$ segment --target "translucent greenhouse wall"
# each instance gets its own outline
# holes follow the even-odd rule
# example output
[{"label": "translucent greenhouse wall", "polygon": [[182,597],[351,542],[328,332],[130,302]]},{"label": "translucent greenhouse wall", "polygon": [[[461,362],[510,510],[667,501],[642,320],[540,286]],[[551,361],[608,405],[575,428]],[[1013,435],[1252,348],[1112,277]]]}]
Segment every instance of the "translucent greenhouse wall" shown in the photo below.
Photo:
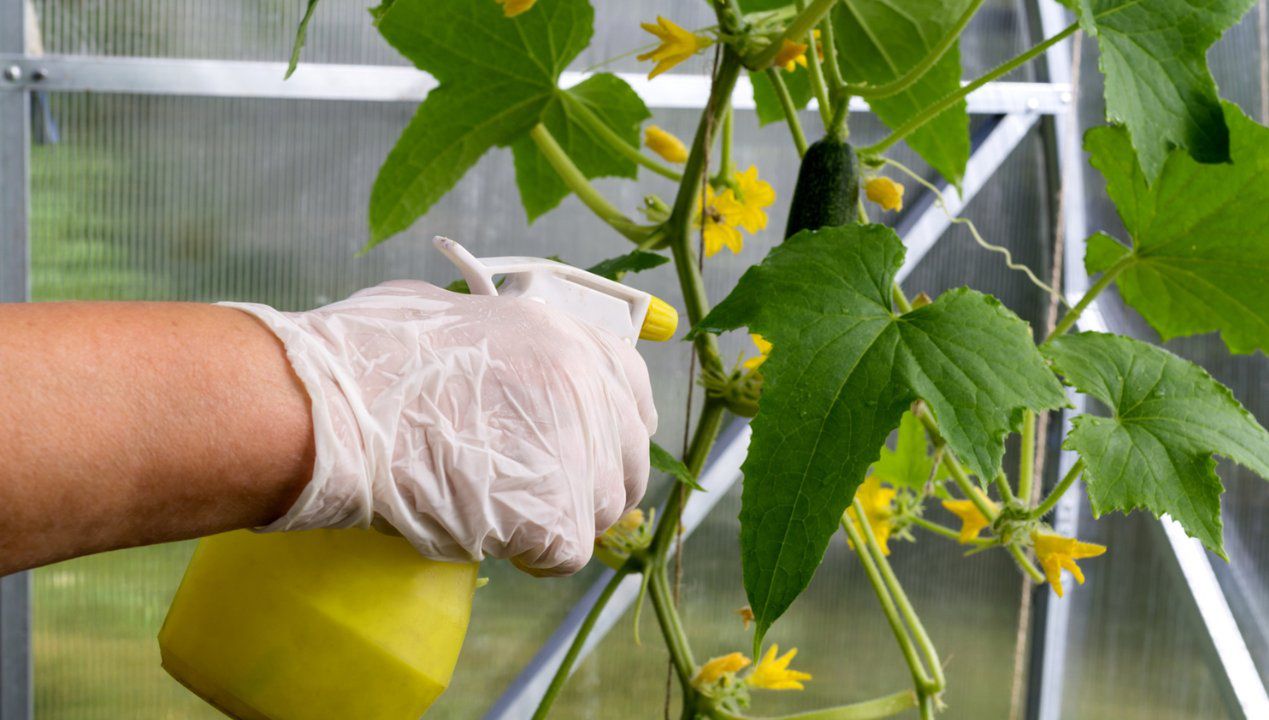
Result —
[{"label": "translucent greenhouse wall", "polygon": [[[367,195],[376,170],[414,109],[412,104],[54,93],[36,96],[31,152],[30,291],[33,300],[253,300],[295,310],[321,305],[377,281],[406,276],[447,283],[454,273],[425,242],[433,233],[451,234],[481,254],[555,255],[582,265],[625,251],[624,243],[573,199],[529,226],[518,203],[509,152],[494,150],[413,229],[360,259],[353,256],[366,240]],[[1062,716],[1073,718],[1219,718],[1235,716],[1203,625],[1156,521],[1147,516],[1093,518],[1083,510],[1080,535],[1111,547],[1108,556],[1087,564],[1088,585],[1068,596],[1070,615]],[[79,559],[34,572],[33,652],[36,719],[219,718],[161,672],[154,637],[193,546],[180,543]],[[947,662],[949,718],[1008,718],[1022,578],[1002,552],[963,558],[961,547],[924,536],[918,544],[896,543],[892,561]],[[276,61],[285,59],[303,2],[157,0],[35,1],[44,51],[57,54]],[[815,582],[770,635],[783,646],[798,646],[800,665],[816,677],[805,692],[759,697],[755,713],[778,714],[900,690],[911,681],[862,572],[845,544],[835,539]],[[480,591],[458,674],[433,716],[479,718],[521,670],[599,572],[593,567],[568,580],[533,580],[500,563],[486,563],[489,586]],[[966,209],[984,234],[1046,277],[1054,232],[1054,167],[1043,127],[1030,133]],[[720,503],[684,549],[683,611],[699,657],[746,648],[749,639],[733,610],[745,604],[737,544],[738,485]],[[637,645],[628,613],[577,672],[555,712],[561,718],[660,717],[667,658],[648,615]],[[1264,680],[1269,677],[1269,531],[1264,523],[1269,495],[1253,475],[1230,466],[1226,533],[1232,564],[1216,568]],[[955,227],[937,244],[906,282],[908,291],[935,293],[964,284],[995,294],[1033,325],[1043,321],[1048,298]],[[784,127],[759,128],[752,114],[740,113],[735,132],[739,166],[757,165],[778,191],[771,231],[748,243],[742,256],[718,255],[706,264],[708,291],[717,300],[778,238],[797,167]],[[318,11],[304,57],[307,62],[388,65],[405,63],[374,33],[362,4],[327,0]],[[574,66],[581,70],[629,52],[636,23],[663,12],[688,27],[711,24],[705,3],[597,2],[596,42]],[[1019,52],[1033,27],[1023,3],[988,1],[961,43],[967,78]],[[1263,423],[1269,420],[1265,357],[1230,358],[1215,338],[1196,338],[1167,345],[1211,369]],[[686,343],[642,346],[652,371],[662,420],[657,440],[670,449],[682,444],[690,360]],[[1261,106],[1255,10],[1212,55],[1222,93],[1259,118]],[[1086,123],[1101,121],[1096,56],[1086,43],[1080,92]],[[645,192],[671,192],[665,181],[645,176],[639,185],[600,181],[600,188],[621,207],[635,207]],[[1098,175],[1087,170],[1089,230],[1118,228]],[[679,299],[671,269],[640,274],[636,284],[668,299]],[[658,110],[656,122],[681,136],[691,135],[697,112]],[[851,134],[863,142],[880,137],[881,128],[868,114],[855,114]],[[1147,337],[1151,331],[1112,303],[1106,312],[1122,327]],[[724,338],[726,358],[748,350],[746,337]],[[639,73],[647,69],[625,56],[605,68]],[[705,74],[708,62],[700,57],[678,71]],[[1034,79],[1023,69],[1012,80]]]}]

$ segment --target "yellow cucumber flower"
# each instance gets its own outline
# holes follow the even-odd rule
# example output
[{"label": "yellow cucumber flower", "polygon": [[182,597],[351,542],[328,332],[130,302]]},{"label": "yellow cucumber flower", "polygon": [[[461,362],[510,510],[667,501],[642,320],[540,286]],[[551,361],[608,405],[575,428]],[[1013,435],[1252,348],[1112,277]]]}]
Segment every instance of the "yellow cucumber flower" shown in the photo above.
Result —
[{"label": "yellow cucumber flower", "polygon": [[881,206],[884,210],[893,211],[902,210],[903,204],[904,186],[886,177],[879,176],[868,180],[865,186],[866,194],[869,200]]},{"label": "yellow cucumber flower", "polygon": [[746,171],[735,173],[734,178],[736,189],[735,193],[724,192],[720,211],[724,213],[729,223],[743,227],[748,233],[753,234],[765,228],[769,218],[764,210],[775,202],[775,192],[771,185],[759,178],[757,167],[751,165]]},{"label": "yellow cucumber flower", "polygon": [[656,37],[662,42],[650,52],[639,55],[637,59],[641,61],[652,60],[657,63],[647,77],[651,79],[688,59],[698,51],[711,45],[712,41],[708,38],[697,35],[681,27],[660,15],[655,23],[641,23],[642,28]]},{"label": "yellow cucumber flower", "polygon": [[809,673],[789,669],[788,665],[798,652],[796,648],[791,649],[784,655],[777,658],[778,650],[778,645],[773,644],[746,678],[746,682],[753,687],[774,690],[801,690],[805,688],[800,681],[813,679]]},{"label": "yellow cucumber flower", "polygon": [[504,16],[510,18],[521,14],[532,8],[537,0],[496,0],[497,3],[503,6]]},{"label": "yellow cucumber flower", "polygon": [[[985,517],[971,500],[965,499],[963,500],[946,500],[941,503],[943,507],[960,518],[962,522],[962,526],[959,537],[959,542],[965,545],[978,537],[981,530],[990,525],[990,521]],[[996,505],[991,500],[987,500],[988,505],[994,509]]]},{"label": "yellow cucumber flower", "polygon": [[733,674],[751,664],[751,660],[739,652],[733,652],[723,656],[712,658],[703,665],[691,681],[694,687],[701,688],[711,685],[727,674]]},{"label": "yellow cucumber flower", "polygon": [[807,67],[807,59],[805,53],[808,47],[806,44],[794,42],[783,38],[780,49],[773,60],[773,64],[783,68],[788,72],[794,72],[797,66]]},{"label": "yellow cucumber flower", "polygon": [[1063,598],[1064,592],[1060,572],[1064,568],[1070,572],[1079,584],[1084,584],[1085,578],[1075,561],[1081,559],[1096,557],[1106,553],[1107,547],[1097,544],[1083,542],[1050,532],[1036,531],[1031,534],[1036,554],[1048,581],[1057,595]]},{"label": "yellow cucumber flower", "polygon": [[688,158],[688,151],[685,145],[677,137],[655,125],[649,125],[645,131],[644,143],[652,151],[667,161],[673,163],[684,163]]},{"label": "yellow cucumber flower", "polygon": [[705,252],[706,257],[711,257],[717,253],[725,246],[735,254],[739,254],[743,248],[743,239],[739,231],[730,220],[726,211],[736,202],[730,188],[720,195],[715,193],[712,188],[707,186],[702,216],[697,218],[697,226],[703,225]]},{"label": "yellow cucumber flower", "polygon": [[773,346],[770,342],[766,341],[760,334],[751,334],[751,338],[760,353],[758,356],[745,360],[742,366],[749,370],[755,370],[765,362]]},{"label": "yellow cucumber flower", "polygon": [[[888,541],[894,527],[894,509],[892,503],[897,493],[895,489],[883,487],[877,477],[869,477],[858,489],[855,497],[863,508],[866,517],[883,555],[890,555]],[[853,505],[847,511],[850,520],[862,534],[862,529]],[[853,543],[847,543],[853,548]]]}]

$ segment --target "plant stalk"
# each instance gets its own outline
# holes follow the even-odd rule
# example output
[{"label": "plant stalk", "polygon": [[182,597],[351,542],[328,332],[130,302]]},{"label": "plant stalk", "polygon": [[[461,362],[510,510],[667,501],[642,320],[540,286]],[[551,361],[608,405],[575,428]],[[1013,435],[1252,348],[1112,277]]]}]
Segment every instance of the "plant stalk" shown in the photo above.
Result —
[{"label": "plant stalk", "polygon": [[694,692],[691,683],[695,670],[695,663],[670,592],[664,566],[658,565],[645,570],[650,573],[649,595],[673,665],[678,676],[684,692],[685,702],[689,700]]},{"label": "plant stalk", "polygon": [[[924,688],[930,685],[932,681],[922,664],[912,640],[900,616],[893,599],[861,533],[847,517],[843,516],[840,523],[850,540],[872,586],[912,675],[919,694],[924,694]],[[863,533],[871,535],[871,530],[866,524],[866,517],[857,506],[856,515],[864,526]]]},{"label": "plant stalk", "polygon": [[532,717],[535,720],[545,720],[555,700],[563,688],[582,649],[600,614],[617,588],[630,572],[623,565],[603,589],[595,604],[588,613],[560,665],[553,677],[549,686]]},{"label": "plant stalk", "polygon": [[1017,495],[1024,503],[1029,505],[1032,501],[1032,487],[1035,469],[1037,416],[1033,410],[1027,410],[1024,415],[1020,441],[1021,445],[1018,472],[1018,491]]},{"label": "plant stalk", "polygon": [[937,652],[922,623],[875,537],[860,502],[856,499],[853,503],[856,515],[860,520],[865,541],[890,595],[894,600],[912,636],[924,657],[928,673],[933,676],[931,685],[921,688],[922,694],[933,694],[942,690],[946,682]]}]

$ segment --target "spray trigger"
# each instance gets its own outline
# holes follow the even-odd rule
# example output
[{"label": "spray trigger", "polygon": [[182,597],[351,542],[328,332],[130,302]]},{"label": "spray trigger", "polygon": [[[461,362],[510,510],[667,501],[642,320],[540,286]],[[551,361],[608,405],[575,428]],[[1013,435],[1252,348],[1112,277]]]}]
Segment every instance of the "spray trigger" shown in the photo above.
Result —
[{"label": "spray trigger", "polygon": [[[661,341],[671,339],[677,327],[678,313],[672,306],[650,294],[566,264],[547,259],[516,256],[477,258],[456,241],[436,235],[432,242],[457,267],[473,294],[521,297],[549,305],[592,325],[603,328],[633,344],[638,339]],[[500,286],[495,281],[497,277],[504,278]]]}]

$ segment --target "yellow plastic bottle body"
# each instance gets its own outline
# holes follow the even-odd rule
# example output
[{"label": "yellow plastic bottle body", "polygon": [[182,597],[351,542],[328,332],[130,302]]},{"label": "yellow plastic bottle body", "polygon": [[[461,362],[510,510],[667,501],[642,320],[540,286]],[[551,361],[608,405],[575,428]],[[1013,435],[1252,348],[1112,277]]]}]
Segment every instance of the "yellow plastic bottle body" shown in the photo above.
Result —
[{"label": "yellow plastic bottle body", "polygon": [[478,565],[442,563],[422,559],[404,539],[364,530],[320,530],[260,535],[241,530],[201,540],[158,635],[164,667],[177,680],[231,717],[247,720],[417,720],[448,686],[468,625]]}]

